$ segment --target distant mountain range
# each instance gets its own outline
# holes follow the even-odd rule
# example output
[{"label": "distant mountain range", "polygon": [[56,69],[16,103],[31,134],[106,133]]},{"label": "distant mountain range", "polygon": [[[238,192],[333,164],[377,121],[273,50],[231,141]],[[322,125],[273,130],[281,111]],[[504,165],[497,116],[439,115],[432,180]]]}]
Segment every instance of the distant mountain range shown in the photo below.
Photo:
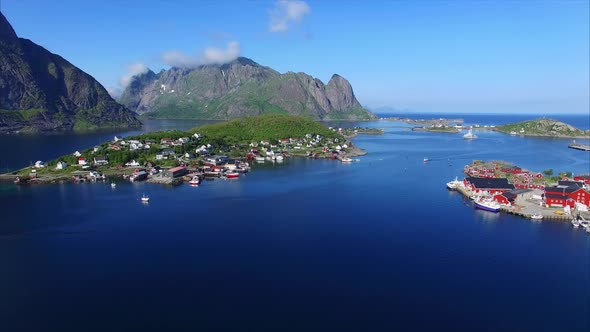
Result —
[{"label": "distant mountain range", "polygon": [[103,86],[91,76],[76,67],[60,56],[52,53],[27,39],[19,38],[6,18],[0,12],[0,132],[20,130],[45,131],[60,129],[91,129],[101,127],[124,127],[141,125],[135,114],[113,100]]},{"label": "distant mountain range", "polygon": [[318,120],[365,120],[377,118],[374,114],[363,108],[357,100],[349,81],[338,75],[334,74],[327,84],[304,73],[289,72],[282,74],[268,67],[263,66],[247,58],[241,57],[231,62],[220,65],[204,65],[193,69],[173,68],[155,73],[151,71],[134,77],[119,99],[122,104],[141,115],[149,118],[190,119],[219,119],[223,120],[269,113],[299,115]]}]

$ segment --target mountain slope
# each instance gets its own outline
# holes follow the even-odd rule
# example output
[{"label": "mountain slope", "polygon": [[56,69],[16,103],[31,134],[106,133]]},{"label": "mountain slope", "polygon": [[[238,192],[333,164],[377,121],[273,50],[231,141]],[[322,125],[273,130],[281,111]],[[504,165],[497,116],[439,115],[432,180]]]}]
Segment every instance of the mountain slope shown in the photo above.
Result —
[{"label": "mountain slope", "polygon": [[59,129],[86,129],[104,127],[136,126],[141,124],[136,118],[135,114],[113,100],[103,86],[91,76],[76,67],[58,55],[52,53],[29,40],[18,37],[5,17],[0,12],[0,131],[7,131],[25,129],[40,131]]},{"label": "mountain slope", "polygon": [[304,73],[296,73],[290,72],[282,74],[268,67],[264,67],[249,59],[242,57],[224,65],[207,65],[192,69],[171,68],[156,74],[151,71],[135,77],[119,99],[122,104],[142,115],[153,118],[227,119],[271,113],[299,115],[319,120],[363,120],[375,118],[373,114],[364,109],[356,99],[350,83],[339,75],[334,75],[327,84]]}]

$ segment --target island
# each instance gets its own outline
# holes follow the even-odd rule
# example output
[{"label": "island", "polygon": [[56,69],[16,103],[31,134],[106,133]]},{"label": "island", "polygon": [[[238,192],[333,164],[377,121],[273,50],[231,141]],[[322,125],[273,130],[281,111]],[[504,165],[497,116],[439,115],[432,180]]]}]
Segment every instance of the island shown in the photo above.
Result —
[{"label": "island", "polygon": [[[287,158],[295,156],[311,158],[329,158],[344,162],[353,162],[355,157],[366,154],[364,150],[358,148],[344,136],[355,129],[329,128],[309,118],[287,115],[262,115],[206,125],[186,131],[177,130],[147,133],[141,135],[122,138],[116,137],[111,141],[45,162],[39,161],[28,167],[0,176],[0,180],[9,180],[18,183],[51,183],[72,179],[76,181],[84,181],[111,178],[123,178],[135,181],[146,180],[159,183],[176,184],[192,180],[197,181],[205,176],[235,178],[241,173],[249,171],[251,162],[281,162]],[[356,134],[363,132],[356,129]]]},{"label": "island", "polygon": [[544,137],[567,138],[577,138],[590,139],[590,130],[583,130],[557,120],[542,118],[541,119],[537,119],[499,126],[495,128],[499,132],[512,135],[531,136]]}]

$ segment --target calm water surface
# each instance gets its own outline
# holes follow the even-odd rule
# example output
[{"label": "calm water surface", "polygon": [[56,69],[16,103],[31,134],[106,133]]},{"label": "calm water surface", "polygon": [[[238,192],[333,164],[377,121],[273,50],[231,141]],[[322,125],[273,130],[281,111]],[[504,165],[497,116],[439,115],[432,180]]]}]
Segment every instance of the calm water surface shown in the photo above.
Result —
[{"label": "calm water surface", "polygon": [[[554,169],[590,173],[590,154],[567,148],[568,140],[522,138],[483,131],[475,141],[464,141],[459,134],[413,133],[404,124],[380,121],[367,125],[387,128],[383,136],[359,136],[354,142],[370,152],[360,162],[348,165],[326,160],[292,159],[281,165],[255,165],[253,171],[235,181],[207,181],[199,188],[120,183],[114,190],[107,184],[67,184],[27,187],[0,185],[0,207],[4,215],[0,224],[0,323],[4,331],[151,331],[174,330],[199,331],[339,331],[446,330],[477,331],[588,331],[590,327],[590,236],[566,223],[547,221],[535,223],[517,217],[475,210],[469,201],[445,189],[445,182],[461,174],[463,166],[474,159],[504,159],[534,170]],[[144,192],[152,199],[147,206],[138,200]]]}]

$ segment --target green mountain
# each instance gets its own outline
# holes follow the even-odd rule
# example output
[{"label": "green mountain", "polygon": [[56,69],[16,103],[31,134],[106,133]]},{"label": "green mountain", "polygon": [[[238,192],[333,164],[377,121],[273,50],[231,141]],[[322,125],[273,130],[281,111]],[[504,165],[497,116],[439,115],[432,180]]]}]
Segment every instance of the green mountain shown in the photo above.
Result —
[{"label": "green mountain", "polygon": [[304,73],[289,72],[282,74],[268,67],[262,66],[249,59],[241,57],[229,63],[221,65],[205,65],[192,69],[172,68],[156,74],[152,71],[135,77],[118,100],[130,109],[148,118],[209,119],[228,119],[265,114],[287,114],[303,116],[317,120],[365,120],[377,117],[362,107],[354,95],[352,87],[348,81],[339,75],[333,75],[327,84]]},{"label": "green mountain", "polygon": [[0,12],[0,132],[20,130],[45,131],[67,129],[89,129],[103,127],[124,127],[141,125],[135,114],[112,99],[102,85],[91,76],[76,67],[60,56],[52,53],[27,39],[19,38],[5,17]]}]

